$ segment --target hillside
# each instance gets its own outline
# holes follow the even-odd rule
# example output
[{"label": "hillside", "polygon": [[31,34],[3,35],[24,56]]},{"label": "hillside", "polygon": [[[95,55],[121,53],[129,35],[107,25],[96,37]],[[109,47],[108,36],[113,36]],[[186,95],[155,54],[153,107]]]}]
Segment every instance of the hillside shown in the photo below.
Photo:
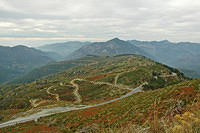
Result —
[{"label": "hillside", "polygon": [[39,79],[48,75],[63,71],[63,70],[71,68],[71,67],[80,66],[84,65],[89,64],[95,61],[95,58],[91,58],[94,56],[88,56],[87,58],[83,57],[79,59],[66,61],[56,62],[51,63],[41,67],[35,69],[30,72],[22,77],[17,79],[10,82],[8,83],[25,83],[33,81],[37,79]]},{"label": "hillside", "polygon": [[[168,65],[172,67],[176,67],[186,75],[192,78],[196,78],[200,77],[200,72],[199,68],[200,66],[199,62],[200,56],[199,50],[200,50],[200,43],[182,42],[174,43],[167,40],[159,41],[142,41],[134,40],[124,41],[117,38],[112,39],[106,42],[86,43],[88,42],[69,42],[57,44],[47,45],[40,47],[41,50],[55,52],[62,55],[62,57],[57,55],[58,56],[53,59],[60,60],[67,60],[79,58],[88,55],[109,56],[113,56],[123,54],[135,54],[144,56],[152,59],[158,62]],[[54,53],[53,56],[49,56],[54,58],[55,54]]]},{"label": "hillside", "polygon": [[78,49],[85,45],[90,44],[90,42],[83,42],[75,41],[71,41],[69,42],[59,43],[44,45],[36,48],[38,49],[45,52],[52,52],[57,54],[56,60],[57,58],[58,62],[60,60],[65,60],[65,56],[66,57],[73,52]]},{"label": "hillside", "polygon": [[0,46],[0,83],[14,79],[20,76],[21,76],[37,67],[41,66],[53,61],[51,58],[49,58],[47,54],[33,48],[31,48],[24,46],[6,47]]},{"label": "hillside", "polygon": [[108,104],[100,106],[79,110],[72,111],[64,113],[61,113],[38,119],[37,121],[26,122],[26,123],[0,129],[1,132],[35,132],[40,131],[63,132],[71,133],[74,132],[99,132],[114,133],[112,132],[122,133],[126,131],[129,132],[161,132],[165,133],[170,132],[199,132],[200,130],[199,126],[200,122],[199,111],[200,107],[199,103],[200,101],[199,97],[200,95],[200,79],[195,79],[197,80],[186,81],[160,89],[147,91],[143,92],[139,92],[135,94],[115,102]]},{"label": "hillside", "polygon": [[200,77],[200,69],[199,71],[200,63],[200,44],[197,43],[183,42],[176,43],[170,42],[166,40],[162,41],[141,41],[133,40],[131,41],[127,41],[129,42],[132,44],[133,44],[140,48],[149,54],[152,55],[153,59],[160,62],[168,65],[174,67],[178,68],[181,70],[188,76],[196,78],[196,77]]},{"label": "hillside", "polygon": [[67,59],[73,59],[83,57],[89,55],[107,56],[112,56],[124,54],[135,54],[140,55],[147,56],[148,54],[138,47],[131,44],[125,41],[121,40],[117,38],[115,38],[106,42],[98,42],[87,45],[86,45],[75,51],[68,56],[67,55]]},{"label": "hillside", "polygon": [[170,66],[172,67],[176,67],[177,68],[183,72],[188,76],[194,78],[200,77],[200,73],[199,69],[200,65],[199,62],[200,54],[199,52],[200,48],[200,44],[196,43],[184,42],[175,43],[167,41],[168,40],[160,41],[139,41],[135,40],[125,41],[115,38],[106,42],[100,42],[88,44],[81,47],[67,56],[68,57],[64,59],[73,59],[83,57],[87,55],[109,56],[113,56],[123,54],[135,54],[145,56],[154,60]]},{"label": "hillside", "polygon": [[[50,108],[58,106],[67,106],[67,108],[81,108],[77,105],[83,105],[87,107],[105,102],[105,103],[113,99],[119,98],[125,95],[129,95],[133,93],[149,90],[153,90],[165,87],[169,85],[176,84],[187,79],[177,70],[158,63],[152,61],[146,58],[141,56],[131,55],[120,55],[122,56],[108,57],[89,56],[73,61],[78,63],[74,66],[64,69],[56,74],[52,74],[27,84],[22,84],[1,86],[0,93],[0,113],[1,121],[6,121],[12,118],[15,118],[23,114],[16,114],[19,112],[29,111],[23,115],[26,115],[31,114],[45,108]],[[64,66],[69,63],[63,64],[66,62],[59,62]],[[86,64],[80,64],[83,62],[87,62]],[[143,85],[143,90],[140,89]],[[58,108],[57,111],[63,108]],[[133,88],[137,88],[136,90]]]}]

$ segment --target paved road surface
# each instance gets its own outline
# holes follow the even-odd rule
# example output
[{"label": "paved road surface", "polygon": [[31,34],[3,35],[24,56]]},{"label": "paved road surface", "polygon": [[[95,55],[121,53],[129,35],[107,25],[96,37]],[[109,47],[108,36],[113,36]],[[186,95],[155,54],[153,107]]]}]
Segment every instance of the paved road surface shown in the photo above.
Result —
[{"label": "paved road surface", "polygon": [[142,86],[147,83],[145,83],[136,88],[131,91],[132,92],[127,93],[127,94],[115,99],[101,103],[93,105],[82,105],[78,107],[56,107],[48,109],[42,109],[41,111],[34,114],[32,114],[28,116],[20,117],[13,120],[11,120],[7,122],[0,124],[0,128],[1,128],[17,124],[22,123],[33,120],[36,120],[42,117],[49,116],[53,114],[59,113],[72,111],[77,110],[87,109],[88,108],[95,107],[111,103],[127,97],[132,95],[138,92],[142,92]]}]

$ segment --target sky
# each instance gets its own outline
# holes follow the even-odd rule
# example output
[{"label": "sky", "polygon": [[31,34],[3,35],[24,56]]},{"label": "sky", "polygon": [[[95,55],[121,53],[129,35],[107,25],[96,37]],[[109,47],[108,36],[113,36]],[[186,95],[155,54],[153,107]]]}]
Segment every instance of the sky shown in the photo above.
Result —
[{"label": "sky", "polygon": [[200,42],[200,0],[0,0],[0,45],[24,45],[36,47],[43,44],[76,40],[83,41],[105,41],[117,37],[126,40],[168,40],[176,42],[183,41]]}]

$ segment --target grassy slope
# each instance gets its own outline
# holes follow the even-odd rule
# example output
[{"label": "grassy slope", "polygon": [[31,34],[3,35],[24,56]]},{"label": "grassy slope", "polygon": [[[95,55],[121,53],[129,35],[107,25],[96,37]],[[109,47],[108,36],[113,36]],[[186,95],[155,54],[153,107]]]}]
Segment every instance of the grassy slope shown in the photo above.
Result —
[{"label": "grassy slope", "polygon": [[110,100],[116,97],[118,97],[127,93],[128,91],[129,93],[129,90],[121,89],[107,85],[103,84],[104,85],[96,85],[89,82],[83,81],[79,81],[78,83],[80,87],[79,89],[79,93],[82,97],[82,101],[84,104],[97,103],[101,103],[101,102]]},{"label": "grassy slope", "polygon": [[[82,96],[83,100],[81,104],[93,104],[99,102],[106,101],[120,96],[125,94],[128,90],[124,90],[114,87],[109,87],[106,85],[92,85],[89,81],[94,82],[108,82],[114,84],[115,79],[116,75],[120,74],[119,75],[117,84],[122,84],[128,86],[129,88],[133,88],[137,86],[146,81],[151,83],[151,79],[154,79],[153,72],[155,72],[160,76],[164,76],[168,75],[174,71],[178,76],[167,78],[163,78],[167,81],[163,85],[165,86],[183,81],[185,78],[179,72],[174,69],[168,67],[154,62],[150,60],[140,56],[130,55],[125,56],[107,57],[94,57],[92,56],[79,59],[71,62],[76,62],[77,65],[71,68],[66,69],[61,72],[47,76],[40,80],[39,79],[33,82],[26,84],[13,85],[5,86],[1,87],[0,92],[0,109],[1,114],[0,115],[1,119],[0,121],[9,119],[18,112],[29,110],[33,107],[30,100],[36,100],[36,104],[41,103],[38,107],[44,106],[66,104],[73,104],[75,99],[73,92],[74,88],[71,86],[70,81],[74,79],[79,78],[87,80],[88,82],[78,82],[80,88],[79,92]],[[49,94],[46,91],[48,87],[53,87],[49,92],[60,95],[60,101],[56,101],[56,97]],[[67,66],[66,62],[60,62],[58,66]],[[144,71],[146,76],[144,78]],[[82,62],[88,62],[85,64]]]},{"label": "grassy slope", "polygon": [[[13,85],[5,86],[1,87],[0,91],[2,95],[0,101],[2,110],[4,107],[15,108],[13,107],[20,108],[27,107],[31,104],[28,101],[31,99],[35,99],[56,100],[46,93],[46,88],[53,86],[54,89],[57,89],[58,93],[61,93],[65,89],[71,93],[72,87],[69,86],[71,80],[76,78],[80,78],[88,80],[95,82],[97,81],[113,83],[115,78],[117,74],[120,74],[117,83],[127,85],[131,87],[129,88],[134,88],[147,80],[149,82],[153,77],[152,73],[155,72],[159,73],[161,75],[165,75],[170,73],[174,71],[173,69],[160,64],[158,64],[141,56],[129,55],[130,56],[107,57],[87,57],[73,61],[71,62],[76,62],[77,65],[71,68],[65,69],[64,71],[44,77],[42,80],[37,80],[33,82],[26,84]],[[171,78],[173,79],[166,79],[166,85],[172,82],[181,82],[185,78],[177,72],[177,76]],[[65,62],[59,62],[59,66],[65,66],[69,63]],[[92,86],[85,84],[85,88],[91,88]],[[13,103],[23,103],[24,104],[17,106]],[[86,64],[82,62],[87,62],[86,65],[80,65],[81,63]],[[7,95],[10,97],[3,97]],[[83,86],[83,84],[80,85]]]},{"label": "grassy slope", "polygon": [[126,127],[129,124],[140,125],[138,126],[147,127],[151,125],[155,118],[155,111],[156,113],[157,119],[163,118],[167,124],[170,124],[166,122],[174,121],[174,115],[184,113],[189,106],[195,103],[200,102],[200,79],[196,79],[198,80],[186,81],[179,84],[167,87],[162,89],[158,89],[153,91],[148,91],[143,93],[139,93],[108,105],[101,106],[84,110],[79,111],[75,111],[64,113],[62,113],[40,119],[39,122],[29,122],[25,124],[22,124],[15,126],[4,128],[0,130],[2,132],[16,131],[17,132],[34,132],[35,127],[44,131],[43,127],[46,127],[48,129],[52,128],[60,132],[74,132],[87,127],[88,130],[94,130],[98,129],[100,131],[106,130],[106,128],[110,128],[109,129]]}]

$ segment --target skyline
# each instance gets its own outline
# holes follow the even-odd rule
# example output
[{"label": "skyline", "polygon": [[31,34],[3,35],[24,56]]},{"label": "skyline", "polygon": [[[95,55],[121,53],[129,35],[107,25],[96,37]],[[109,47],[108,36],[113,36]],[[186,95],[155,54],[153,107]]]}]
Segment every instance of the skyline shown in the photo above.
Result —
[{"label": "skyline", "polygon": [[[24,46],[36,48],[42,46],[55,44],[60,43],[71,42],[75,41],[82,42],[88,42],[92,43],[99,42],[106,42],[111,40],[117,38],[121,40],[123,39],[116,37],[115,38],[111,38],[107,40],[97,40],[93,41],[85,40],[64,40],[66,39],[56,40],[52,39],[48,40],[41,40],[38,38],[35,39],[39,39],[34,41],[32,39],[31,42],[28,38],[28,40],[19,41],[19,42],[15,40],[11,40],[14,42],[10,43],[10,41],[6,42],[1,44],[1,40],[0,42],[0,46],[10,47],[21,46],[19,45]],[[181,43],[190,43],[198,45],[200,45],[200,43],[196,42],[182,41],[176,42],[168,40],[143,40],[132,39],[128,40],[122,40],[125,41],[134,41],[132,40],[143,42],[155,42],[153,41],[157,42],[168,41],[168,42],[176,44]]]},{"label": "skyline", "polygon": [[83,1],[79,0],[74,1],[72,0],[59,0],[51,1],[45,0],[41,1],[37,0],[33,1],[29,0],[5,0],[0,0],[0,45],[19,45],[19,44],[31,46],[39,46],[39,45],[57,42],[74,41],[105,41],[113,38],[118,37],[124,40],[142,40],[146,41],[155,40],[168,40],[174,42],[200,42],[200,1],[196,0],[192,1],[188,0],[171,0],[167,1],[161,0],[151,0],[147,1],[143,0],[117,0],[113,1],[87,0]]}]

